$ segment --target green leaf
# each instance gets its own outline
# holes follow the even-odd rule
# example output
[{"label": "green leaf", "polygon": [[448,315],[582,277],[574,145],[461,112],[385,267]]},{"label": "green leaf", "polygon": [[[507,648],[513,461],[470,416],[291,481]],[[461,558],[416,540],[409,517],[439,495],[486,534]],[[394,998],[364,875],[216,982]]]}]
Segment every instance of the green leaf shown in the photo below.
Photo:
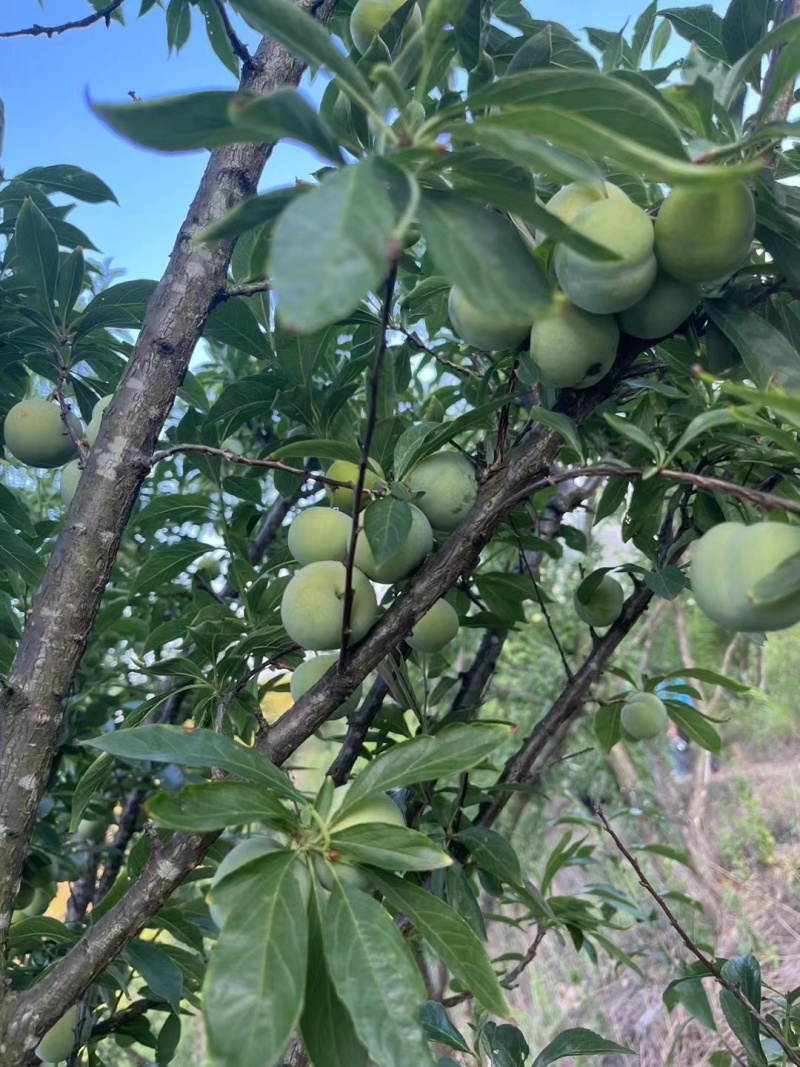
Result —
[{"label": "green leaf", "polygon": [[638,445],[654,457],[658,464],[661,460],[661,455],[659,447],[652,437],[628,418],[623,418],[617,415],[603,413],[604,419],[616,432]]},{"label": "green leaf", "polygon": [[351,313],[366,294],[379,289],[389,270],[389,246],[395,224],[394,211],[374,160],[348,166],[326,178],[322,185],[294,201],[282,214],[275,228],[270,254],[270,273],[278,301],[277,314],[283,326],[303,332],[312,332]]},{"label": "green leaf", "polygon": [[658,4],[658,0],[651,0],[647,7],[637,19],[634,28],[631,47],[631,58],[635,69],[639,70],[643,55],[652,35],[656,19]]},{"label": "green leaf", "polygon": [[376,500],[368,505],[364,512],[364,531],[377,566],[381,566],[393,558],[405,544],[412,522],[412,514],[408,503],[390,496]]},{"label": "green leaf", "polygon": [[325,954],[337,993],[349,1011],[359,1038],[378,1067],[433,1067],[433,1060],[419,1020],[419,1012],[425,997],[420,974],[388,912],[378,902],[356,889],[337,881],[322,919]]},{"label": "green leaf", "polygon": [[732,64],[739,60],[752,48],[757,45],[766,32],[768,20],[772,6],[771,0],[731,0],[722,21],[722,39],[725,50],[727,61]]},{"label": "green leaf", "polygon": [[487,1022],[480,1032],[480,1046],[489,1055],[491,1064],[495,1067],[524,1067],[530,1051],[529,1047],[522,1033],[518,1027],[508,1024],[497,1025],[493,1022]]},{"label": "green leaf", "polygon": [[760,64],[761,57],[783,45],[786,45],[770,80],[770,85],[761,97],[760,114],[767,117],[772,105],[790,78],[792,69],[798,70],[797,44],[800,27],[800,14],[776,25],[733,65],[727,75],[719,93],[720,101],[724,107],[731,107],[746,77]]},{"label": "green leaf", "polygon": [[[768,1062],[761,1045],[759,1024],[740,1002],[728,990],[720,989],[720,1005],[727,1022],[745,1049],[752,1062],[760,1067],[766,1067]],[[756,1011],[761,1009],[761,973],[759,963],[752,954],[732,957],[724,963],[721,969],[721,975],[730,983],[740,990]]]},{"label": "green leaf", "polygon": [[78,940],[80,935],[75,931],[71,931],[60,921],[47,916],[36,916],[23,919],[11,925],[8,932],[9,941],[17,952],[28,952],[41,949],[43,940],[59,944],[72,945]]},{"label": "green leaf", "polygon": [[716,1025],[709,1000],[700,978],[694,977],[677,979],[671,983],[664,992],[662,998],[669,1012],[678,1003],[682,1004],[689,1014],[704,1026],[712,1031],[716,1031]]},{"label": "green leaf", "polygon": [[215,54],[233,75],[238,78],[239,74],[239,61],[233,49],[217,0],[197,0],[197,5],[201,12],[205,21],[206,31],[209,41]]},{"label": "green leaf", "polygon": [[323,67],[338,78],[342,88],[355,100],[362,104],[371,105],[372,93],[368,84],[355,64],[337,49],[326,30],[305,12],[298,9],[288,0],[233,0],[232,5],[255,30],[285,46],[289,51],[313,67]]},{"label": "green leaf", "polygon": [[156,997],[167,1001],[178,1011],[183,993],[183,978],[180,970],[170,956],[150,942],[137,939],[131,942],[122,953],[124,959],[140,974]]},{"label": "green leaf", "polygon": [[569,1056],[601,1055],[606,1053],[628,1055],[635,1055],[634,1051],[602,1037],[589,1029],[581,1028],[574,1028],[562,1032],[541,1051],[534,1061],[532,1067],[545,1067]]},{"label": "green leaf", "polygon": [[220,434],[223,440],[250,418],[264,420],[267,413],[272,410],[276,394],[280,386],[280,381],[273,371],[265,374],[249,376],[234,382],[224,388],[219,398],[212,406],[206,418],[206,425],[219,425]]},{"label": "green leaf", "polygon": [[704,307],[711,319],[738,350],[753,381],[762,389],[774,384],[789,391],[800,391],[800,355],[784,335],[754,312],[728,304],[705,300]]},{"label": "green leaf", "polygon": [[77,166],[63,164],[31,168],[16,176],[14,181],[26,181],[37,185],[41,188],[53,192],[61,192],[88,203],[118,202],[112,190],[97,176]]},{"label": "green leaf", "polygon": [[748,598],[752,603],[759,604],[781,600],[795,593],[800,587],[800,552],[786,559],[773,571],[760,580],[753,589],[747,590]]},{"label": "green leaf", "polygon": [[678,701],[664,700],[670,718],[689,738],[700,746],[716,755],[721,754],[721,739],[719,734],[713,726],[694,709],[688,705]]},{"label": "green leaf", "polygon": [[193,831],[219,830],[253,822],[263,822],[278,829],[292,828],[292,819],[288,811],[269,790],[255,784],[223,781],[184,785],[175,792],[162,791],[149,798],[146,805],[150,817],[159,824],[182,830]]},{"label": "green leaf", "polygon": [[8,527],[4,522],[0,522],[0,569],[10,573],[17,573],[30,587],[37,587],[41,579],[43,568],[43,562],[30,545]]},{"label": "green leaf", "polygon": [[92,300],[81,313],[74,326],[74,339],[77,340],[96,328],[138,329],[142,323],[147,304],[158,283],[150,280],[133,280],[121,282],[102,291]]},{"label": "green leaf", "polygon": [[609,752],[614,745],[618,743],[621,737],[621,704],[611,704],[600,707],[594,717],[593,721],[594,731],[599,743],[605,752]]},{"label": "green leaf", "polygon": [[169,0],[166,12],[167,40],[169,53],[173,51],[179,52],[188,40],[191,29],[190,0]]},{"label": "green leaf", "polygon": [[324,953],[322,928],[316,887],[312,887],[309,903],[309,960],[304,1008],[300,1023],[300,1031],[307,1051],[315,1067],[367,1067],[367,1054],[356,1035],[351,1017],[337,994],[330,975]]},{"label": "green leaf", "polygon": [[723,21],[710,4],[701,4],[696,6],[661,10],[659,14],[668,20],[679,35],[695,44],[704,52],[712,58],[724,62],[728,59],[723,41]]},{"label": "green leaf", "polygon": [[519,235],[507,220],[472,201],[451,193],[424,190],[421,205],[421,221],[427,247],[439,271],[466,296],[468,301],[488,315],[504,316],[505,320],[530,321],[546,312],[552,305],[552,291],[541,266],[532,256]]},{"label": "green leaf", "polygon": [[205,729],[189,731],[180,726],[146,725],[132,730],[121,730],[86,741],[91,747],[131,761],[147,760],[198,768],[219,768],[244,779],[260,783],[272,789],[277,795],[301,804],[305,803],[303,796],[291,784],[285,775],[265,759],[252,750],[224,736]]},{"label": "green leaf", "polygon": [[620,476],[611,476],[608,480],[598,503],[595,518],[595,524],[599,523],[603,519],[614,514],[626,498],[629,482],[627,478]]},{"label": "green leaf", "polygon": [[533,420],[542,424],[555,431],[573,450],[581,461],[584,462],[584,453],[577,427],[573,419],[565,414],[536,406],[529,408],[529,417]]},{"label": "green leaf", "polygon": [[492,428],[488,416],[508,404],[510,399],[508,394],[504,393],[452,420],[446,420],[444,424],[420,434],[418,443],[412,448],[413,439],[410,430],[408,441],[403,440],[403,451],[402,464],[398,463],[396,454],[395,476],[399,478],[410,470],[425,457],[434,453],[464,432],[478,428]]},{"label": "green leaf", "polygon": [[301,1015],[306,979],[308,930],[305,878],[301,881],[296,853],[274,853],[229,876],[233,880],[247,880],[254,888],[247,907],[229,911],[209,964],[203,988],[204,1014],[211,1056],[228,1067],[260,1067],[278,1061]]},{"label": "green leaf", "polygon": [[59,270],[59,243],[52,225],[32,200],[27,197],[17,217],[14,234],[15,268],[25,281],[33,287],[42,304],[50,314]]},{"label": "green leaf", "polygon": [[657,572],[649,572],[643,576],[644,584],[656,595],[664,599],[673,600],[688,586],[688,580],[681,570],[674,565],[670,565]]},{"label": "green leaf", "polygon": [[691,678],[711,684],[720,686],[734,693],[742,693],[748,691],[749,686],[735,681],[727,676],[705,668],[689,667],[684,667],[664,675],[662,679],[678,678],[682,679]]},{"label": "green leaf", "polygon": [[460,773],[472,768],[510,736],[510,728],[503,725],[482,723],[446,727],[434,736],[420,736],[398,744],[374,759],[359,774],[349,789],[340,811],[342,815],[365,797],[402,785],[411,785],[423,781]]},{"label": "green leaf", "polygon": [[319,459],[343,459],[359,464],[361,453],[357,446],[346,442],[322,439],[299,439],[290,442],[271,452],[269,458],[275,460],[293,459],[302,460],[312,457]]},{"label": "green leaf", "polygon": [[158,1067],[171,1063],[175,1056],[181,1038],[181,1020],[179,1014],[170,1014],[163,1023],[158,1035],[156,1045],[156,1058]]},{"label": "green leaf", "polygon": [[55,299],[58,305],[60,322],[65,323],[84,287],[86,267],[82,249],[78,247],[62,260],[56,285],[55,294]]},{"label": "green leaf", "polygon": [[203,331],[204,337],[221,344],[228,345],[245,353],[263,359],[269,354],[269,340],[260,328],[257,320],[251,309],[247,298],[236,297],[224,301],[216,306],[207,318]]},{"label": "green leaf", "polygon": [[304,192],[303,187],[297,185],[287,188],[274,190],[268,193],[249,197],[200,234],[199,241],[217,241],[233,239],[250,230],[274,222],[288,205]]},{"label": "green leaf", "polygon": [[372,823],[366,823],[347,828],[337,833],[334,825],[330,840],[332,849],[359,864],[365,864],[391,871],[402,871],[411,870],[420,871],[444,868],[452,864],[452,858],[424,834],[404,827]]},{"label": "green leaf", "polygon": [[438,1044],[442,1044],[462,1052],[469,1054],[471,1050],[450,1019],[445,1008],[441,1003],[434,1001],[428,1001],[422,1006],[421,1017],[422,1025],[427,1039]]},{"label": "green leaf", "polygon": [[654,34],[651,49],[651,61],[654,65],[661,56],[669,41],[672,33],[672,28],[669,20],[662,20]]},{"label": "green leaf", "polygon": [[629,846],[631,851],[647,853],[664,857],[679,863],[691,869],[692,865],[691,861],[685,852],[671,846],[656,843],[656,844],[639,845],[635,844]]},{"label": "green leaf", "polygon": [[375,874],[374,881],[391,905],[405,915],[461,984],[470,989],[478,1001],[487,1011],[500,1016],[507,1016],[508,1008],[498,980],[479,938],[470,925],[444,901],[408,881],[389,875]]},{"label": "green leaf", "polygon": [[498,832],[486,827],[478,826],[471,826],[455,835],[456,840],[464,844],[472,857],[481,869],[488,871],[501,881],[513,886],[523,885],[523,879],[518,857],[512,845]]},{"label": "green leaf", "polygon": [[170,545],[159,545],[148,555],[136,574],[131,586],[131,596],[148,593],[157,590],[185,571],[188,565],[204,553],[214,551],[214,546],[189,539],[185,539]]},{"label": "green leaf", "polygon": [[235,98],[229,103],[228,112],[235,129],[241,126],[249,135],[252,131],[260,135],[258,143],[286,139],[306,145],[318,152],[324,158],[338,165],[343,162],[342,154],[331,130],[316,111],[295,88],[282,88],[250,99],[243,97]]},{"label": "green leaf", "polygon": [[702,412],[693,418],[669,453],[664,462],[668,464],[685,448],[698,437],[705,433],[715,430],[719,427],[733,424],[737,422],[736,417],[727,410],[716,408]]},{"label": "green leaf", "polygon": [[130,525],[140,529],[145,535],[150,535],[166,527],[179,526],[185,523],[201,524],[208,521],[212,507],[210,497],[202,493],[193,493],[185,495],[175,493],[155,497],[140,511],[132,519]]},{"label": "green leaf", "polygon": [[464,0],[455,8],[454,25],[456,46],[460,55],[462,63],[467,70],[471,70],[478,65],[481,54],[482,30],[482,5],[481,0]]}]

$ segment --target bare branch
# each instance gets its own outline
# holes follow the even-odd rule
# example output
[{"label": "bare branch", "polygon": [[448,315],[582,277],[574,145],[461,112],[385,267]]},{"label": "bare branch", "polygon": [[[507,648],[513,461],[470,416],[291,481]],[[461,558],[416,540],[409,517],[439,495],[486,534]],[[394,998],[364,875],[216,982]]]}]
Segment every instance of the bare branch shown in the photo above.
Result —
[{"label": "bare branch", "polygon": [[[795,79],[791,80],[779,95],[767,114],[764,118],[764,123],[778,123],[786,121],[793,103]],[[778,9],[773,25],[777,26],[800,14],[800,0],[781,0]],[[771,57],[768,69],[764,79],[763,88],[765,92],[769,89],[776,76],[780,57],[787,45],[782,45],[775,50]],[[766,161],[769,164],[773,162],[773,153]]]},{"label": "bare branch", "polygon": [[272,288],[271,282],[265,280],[232,286],[228,286],[220,291],[217,295],[217,304],[236,297],[249,297],[270,292]]},{"label": "bare branch", "polygon": [[247,48],[238,36],[231,23],[228,15],[225,0],[215,0],[225,31],[234,53],[240,60],[245,67],[251,63],[252,58]]},{"label": "bare branch", "polygon": [[[511,989],[515,988],[518,979],[530,965],[536,956],[539,948],[547,933],[548,927],[544,925],[538,925],[535,937],[519,962],[499,981],[502,988]],[[473,998],[474,994],[468,991],[443,999],[442,1004],[446,1007],[453,1007]]]},{"label": "bare branch", "polygon": [[106,7],[82,19],[48,27],[35,24],[28,28],[17,30],[0,32],[0,38],[13,38],[23,36],[40,36],[44,35],[49,38],[74,29],[86,28],[100,21],[104,21],[107,28],[110,26],[111,16],[122,4],[125,0],[113,0]]},{"label": "bare branch", "polygon": [[327,772],[337,786],[345,784],[359,755],[371,725],[379,713],[389,690],[388,684],[379,676],[374,682],[357,712],[350,720],[345,738],[336,757]]}]

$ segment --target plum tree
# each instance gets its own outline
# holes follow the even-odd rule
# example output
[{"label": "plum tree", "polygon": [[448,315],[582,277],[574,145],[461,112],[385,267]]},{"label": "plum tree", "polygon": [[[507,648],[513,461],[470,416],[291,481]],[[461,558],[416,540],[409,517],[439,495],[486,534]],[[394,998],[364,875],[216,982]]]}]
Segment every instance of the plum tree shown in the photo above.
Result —
[{"label": "plum tree", "polygon": [[621,710],[621,724],[627,736],[634,740],[651,740],[663,732],[668,722],[668,716],[666,708],[662,700],[655,693],[645,692],[638,692],[627,699]]},{"label": "plum tree", "polygon": [[609,314],[622,311],[640,301],[649,290],[656,276],[657,264],[654,252],[654,233],[652,221],[646,213],[631,202],[608,198],[590,204],[572,217],[571,226],[575,231],[616,253],[619,258],[615,260],[591,259],[564,243],[557,244],[554,257],[555,272],[560,287],[573,304],[586,311],[597,314]]},{"label": "plum tree", "polygon": [[587,182],[574,182],[565,185],[550,198],[545,206],[548,211],[567,224],[571,223],[578,213],[591,204],[604,199],[624,201],[630,203],[630,199],[620,187],[611,182],[605,182],[594,185]]},{"label": "plum tree", "polygon": [[336,560],[343,561],[347,558],[352,521],[344,512],[329,508],[316,506],[304,509],[294,518],[289,527],[287,537],[288,548],[295,560],[302,565],[324,560]]},{"label": "plum tree", "polygon": [[[40,398],[30,398],[19,402],[12,407],[6,416],[3,430],[6,447],[20,462],[31,467],[53,468],[62,466],[75,455],[76,449],[63,421],[59,404]],[[82,437],[83,428],[79,420],[70,414],[70,423],[76,437]]]},{"label": "plum tree", "polygon": [[[327,470],[327,477],[335,481],[349,482],[356,486],[359,470],[358,465],[346,460],[335,460]],[[352,515],[354,496],[354,490],[346,487],[327,486],[327,492],[332,506]],[[385,487],[385,475],[379,464],[372,460],[365,473],[364,488],[368,490],[376,490]],[[368,497],[364,496],[361,502],[362,509],[368,502]]]},{"label": "plum tree", "polygon": [[37,1057],[46,1064],[55,1064],[68,1059],[78,1046],[84,1044],[91,1029],[91,1019],[87,1020],[82,1028],[80,1023],[81,1013],[79,1005],[72,1005],[65,1013],[44,1035],[35,1050]]},{"label": "plum tree", "polygon": [[422,510],[411,504],[411,525],[404,543],[396,553],[380,565],[376,564],[366,533],[361,529],[356,545],[355,566],[374,581],[383,584],[393,584],[411,575],[422,563],[433,547],[433,534],[430,522]]},{"label": "plum tree", "polygon": [[456,452],[439,452],[425,458],[418,463],[404,479],[405,484],[414,497],[414,503],[425,515],[434,531],[448,532],[456,528],[474,503],[477,493],[477,482],[474,466],[466,456]]},{"label": "plum tree", "polygon": [[[350,32],[356,49],[362,54],[366,52],[375,37],[379,35],[390,18],[402,7],[406,0],[357,0],[350,17]],[[415,4],[409,15],[404,28],[404,34],[412,33],[421,26],[422,21],[420,8]]]},{"label": "plum tree", "polygon": [[609,574],[604,574],[601,580],[591,591],[586,601],[579,596],[580,588],[573,595],[573,602],[576,613],[584,622],[594,627],[606,627],[612,625],[620,616],[624,600],[624,593],[621,584]]},{"label": "plum tree", "polygon": [[[290,689],[293,700],[297,701],[336,665],[339,657],[335,654],[321,654],[305,660],[295,668],[291,676]],[[341,718],[349,715],[357,709],[361,698],[362,684],[340,705],[330,717],[335,718]]]},{"label": "plum tree", "polygon": [[546,386],[583,389],[591,387],[606,375],[615,361],[620,331],[613,316],[592,314],[583,310],[562,297],[556,301],[555,312],[534,322],[530,336],[530,356],[538,371],[539,382]]},{"label": "plum tree", "polygon": [[660,269],[651,288],[640,301],[617,315],[617,321],[622,332],[636,338],[653,339],[667,336],[675,331],[689,316],[700,302],[700,290],[697,284],[682,282]]},{"label": "plum tree", "polygon": [[770,521],[748,525],[732,522],[724,522],[712,527],[693,546],[691,569],[691,589],[696,602],[702,612],[719,625],[734,631],[753,632],[780,630],[800,622],[800,593],[789,583],[778,581],[766,596],[759,593],[758,585],[790,558],[800,554],[800,527]]},{"label": "plum tree", "polygon": [[503,321],[495,316],[488,315],[469,303],[466,297],[454,286],[450,291],[448,299],[448,313],[455,334],[470,346],[487,351],[494,351],[518,347],[528,335],[531,326],[530,322]]},{"label": "plum tree", "polygon": [[103,415],[113,399],[113,393],[103,397],[93,406],[91,418],[86,430],[86,439],[91,447],[94,445],[98,436]]},{"label": "plum tree", "polygon": [[421,618],[415,625],[406,640],[409,646],[416,651],[424,653],[432,653],[439,652],[456,637],[459,627],[459,618],[456,611],[449,602],[444,599],[439,599],[433,605]]},{"label": "plum tree", "polygon": [[721,187],[707,190],[680,186],[674,188],[659,209],[655,225],[655,248],[659,263],[667,273],[684,282],[706,282],[720,279],[736,270],[747,257],[755,234],[756,214],[752,193],[744,183],[730,182]]},{"label": "plum tree", "polygon": [[[289,638],[306,650],[323,651],[339,647],[342,637],[347,572],[344,564],[336,561],[318,561],[305,566],[295,573],[284,590],[281,602],[281,620]],[[352,606],[350,621],[353,641],[359,641],[367,634],[375,619],[378,604],[370,580],[355,567],[352,573]]]}]

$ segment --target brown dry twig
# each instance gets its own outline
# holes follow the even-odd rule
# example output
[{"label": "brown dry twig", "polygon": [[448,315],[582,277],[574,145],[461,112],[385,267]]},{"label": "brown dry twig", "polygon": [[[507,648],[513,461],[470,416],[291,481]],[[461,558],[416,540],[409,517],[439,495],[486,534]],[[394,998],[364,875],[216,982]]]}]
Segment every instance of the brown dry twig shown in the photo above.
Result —
[{"label": "brown dry twig", "polygon": [[0,32],[0,38],[13,38],[23,36],[40,36],[44,35],[49,38],[74,29],[86,28],[100,21],[104,21],[107,28],[110,24],[111,16],[117,9],[121,7],[124,0],[113,0],[106,7],[82,19],[68,22],[55,26],[43,26],[36,24],[30,27],[17,30]]}]

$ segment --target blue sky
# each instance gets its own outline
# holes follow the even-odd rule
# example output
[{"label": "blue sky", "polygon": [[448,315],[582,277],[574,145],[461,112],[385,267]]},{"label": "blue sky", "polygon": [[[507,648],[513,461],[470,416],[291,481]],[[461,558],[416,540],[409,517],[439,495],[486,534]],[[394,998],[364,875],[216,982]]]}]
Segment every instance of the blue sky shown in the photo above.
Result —
[{"label": "blue sky", "polygon": [[[108,31],[102,24],[49,39],[43,37],[0,40],[0,94],[6,106],[6,136],[1,165],[9,177],[31,166],[72,162],[96,173],[113,188],[121,205],[78,206],[71,218],[128,277],[159,277],[165,265],[171,246],[204,167],[206,153],[167,155],[152,153],[129,144],[102,125],[87,106],[86,96],[101,102],[122,102],[130,90],[144,98],[203,89],[234,88],[233,77],[212,54],[197,13],[189,41],[179,55],[167,56],[164,13],[156,9],[140,20],[134,17],[139,0],[127,0],[128,26],[112,23]],[[528,7],[536,17],[561,21],[577,33],[586,24],[615,30],[640,12],[647,0],[549,0],[530,0]],[[54,24],[82,17],[91,9],[82,0],[44,0],[42,10],[36,0],[8,0],[0,6],[0,31],[35,24]],[[319,163],[297,146],[280,145],[267,166],[262,184],[264,189],[292,183]],[[715,8],[724,10],[723,0],[715,0]]]}]

